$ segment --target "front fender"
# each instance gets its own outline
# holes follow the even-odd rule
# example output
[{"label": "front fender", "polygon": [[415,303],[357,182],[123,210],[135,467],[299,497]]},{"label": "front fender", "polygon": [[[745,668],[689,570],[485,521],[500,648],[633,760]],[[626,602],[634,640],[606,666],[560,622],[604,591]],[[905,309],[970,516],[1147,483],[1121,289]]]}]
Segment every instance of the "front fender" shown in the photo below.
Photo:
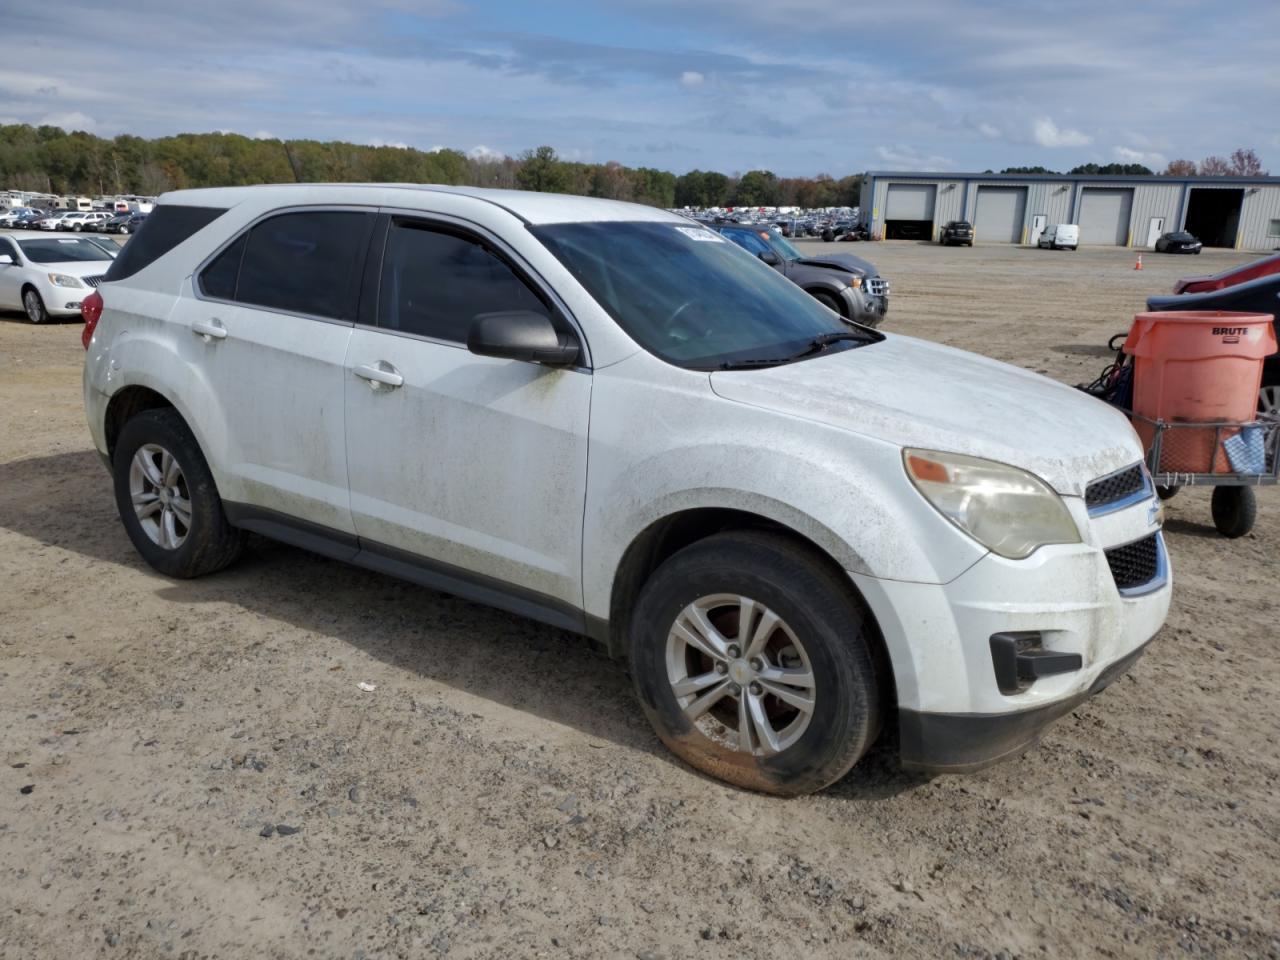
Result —
[{"label": "front fender", "polygon": [[605,372],[597,377],[593,405],[584,532],[584,604],[590,615],[608,618],[614,578],[628,547],[652,524],[675,513],[703,507],[748,512],[787,527],[813,542],[846,570],[873,577],[934,584],[950,582],[987,552],[951,525],[925,502],[907,480],[898,446],[715,396],[703,378],[700,388],[686,391],[657,388],[638,379],[616,379]]}]

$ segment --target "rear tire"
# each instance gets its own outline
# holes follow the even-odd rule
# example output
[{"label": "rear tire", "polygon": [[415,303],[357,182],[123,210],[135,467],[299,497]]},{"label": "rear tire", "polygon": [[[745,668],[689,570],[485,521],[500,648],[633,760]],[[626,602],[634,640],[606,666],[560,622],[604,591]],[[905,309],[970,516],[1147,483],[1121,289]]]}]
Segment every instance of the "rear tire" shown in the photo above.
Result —
[{"label": "rear tire", "polygon": [[1161,501],[1167,501],[1173,499],[1181,489],[1181,485],[1170,485],[1168,486],[1156,486],[1156,491],[1157,495]]},{"label": "rear tire", "polygon": [[1234,539],[1248,534],[1253,527],[1256,519],[1256,498],[1251,487],[1244,486],[1217,486],[1212,493],[1211,507],[1214,524],[1219,533],[1225,537]]},{"label": "rear tire", "polygon": [[[715,535],[683,549],[663,563],[643,587],[630,626],[631,675],[644,712],[660,738],[680,758],[708,775],[748,789],[789,797],[818,790],[846,775],[874,742],[881,725],[880,683],[872,651],[872,620],[844,580],[817,555],[781,535],[760,531],[741,531]],[[697,647],[683,638],[696,633],[702,642]],[[779,685],[775,679],[783,675],[797,679]],[[718,660],[707,653],[708,646],[721,652]]]},{"label": "rear tire", "polygon": [[230,565],[242,551],[247,534],[229,525],[209,467],[192,433],[180,415],[170,407],[144,411],[127,422],[119,435],[113,455],[114,490],[118,511],[131,542],[151,567],[168,576],[184,580],[216,571]]}]

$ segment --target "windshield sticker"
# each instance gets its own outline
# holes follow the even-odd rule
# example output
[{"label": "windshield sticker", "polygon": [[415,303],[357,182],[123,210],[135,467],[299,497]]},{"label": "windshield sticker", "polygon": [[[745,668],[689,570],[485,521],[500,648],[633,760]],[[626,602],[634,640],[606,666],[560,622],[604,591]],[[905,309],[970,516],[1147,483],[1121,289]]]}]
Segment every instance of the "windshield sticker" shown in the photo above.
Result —
[{"label": "windshield sticker", "polygon": [[80,242],[78,239],[65,239],[59,238],[57,243],[66,244],[70,244],[74,245]]},{"label": "windshield sticker", "polygon": [[701,242],[725,242],[724,238],[717,233],[700,227],[694,227],[676,226],[675,229],[693,240]]}]

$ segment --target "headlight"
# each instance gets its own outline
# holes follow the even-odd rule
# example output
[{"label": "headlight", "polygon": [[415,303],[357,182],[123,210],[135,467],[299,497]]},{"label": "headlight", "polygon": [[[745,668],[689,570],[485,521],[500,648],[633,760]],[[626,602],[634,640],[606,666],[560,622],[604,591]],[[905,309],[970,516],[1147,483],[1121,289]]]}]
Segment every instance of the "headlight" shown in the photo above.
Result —
[{"label": "headlight", "polygon": [[55,273],[48,273],[49,281],[56,286],[64,287],[79,288],[85,286],[78,277]]},{"label": "headlight", "polygon": [[1080,543],[1079,532],[1061,497],[1042,480],[1029,472],[997,462],[957,454],[907,448],[903,453],[906,470],[913,484],[929,503],[956,526],[996,554],[1011,559],[1024,559],[1043,545]]}]

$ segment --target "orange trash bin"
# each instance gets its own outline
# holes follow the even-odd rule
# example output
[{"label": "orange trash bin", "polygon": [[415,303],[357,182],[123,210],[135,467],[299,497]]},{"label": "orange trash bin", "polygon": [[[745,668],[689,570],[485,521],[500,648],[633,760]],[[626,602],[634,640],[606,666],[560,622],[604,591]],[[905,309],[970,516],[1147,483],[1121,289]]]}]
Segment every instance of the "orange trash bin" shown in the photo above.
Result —
[{"label": "orange trash bin", "polygon": [[[1173,423],[1246,422],[1255,420],[1264,358],[1278,349],[1271,315],[1232,312],[1173,311],[1137,313],[1123,349],[1134,358],[1133,412],[1141,417]],[[1221,442],[1239,431],[1230,429],[1171,429],[1164,432],[1157,472],[1226,473],[1233,472]],[[1134,426],[1149,450],[1155,433],[1154,426],[1138,418]]]}]

